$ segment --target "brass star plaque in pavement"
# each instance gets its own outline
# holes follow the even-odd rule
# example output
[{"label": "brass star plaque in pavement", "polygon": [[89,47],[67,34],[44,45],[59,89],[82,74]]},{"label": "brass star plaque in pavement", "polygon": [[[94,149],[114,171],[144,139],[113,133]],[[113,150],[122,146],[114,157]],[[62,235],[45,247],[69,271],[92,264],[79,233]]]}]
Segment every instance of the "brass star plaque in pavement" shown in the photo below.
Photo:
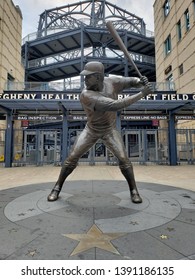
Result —
[{"label": "brass star plaque in pavement", "polygon": [[119,237],[126,235],[126,233],[104,233],[94,224],[89,230],[86,234],[62,234],[63,236],[79,241],[79,243],[73,251],[70,256],[72,256],[87,250],[95,247],[115,254],[120,254],[110,241],[118,238]]},{"label": "brass star plaque in pavement", "polygon": [[33,251],[28,251],[28,255],[32,256],[33,257],[37,254],[37,250],[36,249]]}]

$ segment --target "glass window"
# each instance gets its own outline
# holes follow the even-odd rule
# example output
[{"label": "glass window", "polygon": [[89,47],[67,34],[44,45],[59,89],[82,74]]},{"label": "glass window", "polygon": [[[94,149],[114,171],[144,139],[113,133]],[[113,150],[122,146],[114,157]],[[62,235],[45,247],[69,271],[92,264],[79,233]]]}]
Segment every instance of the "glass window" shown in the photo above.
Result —
[{"label": "glass window", "polygon": [[165,41],[164,43],[165,47],[165,53],[166,55],[171,52],[171,35],[169,35]]},{"label": "glass window", "polygon": [[169,75],[169,78],[168,76],[166,80],[168,84],[168,90],[175,90],[173,79],[173,75],[171,75],[173,74]]},{"label": "glass window", "polygon": [[164,16],[167,17],[170,11],[170,0],[166,0],[163,7],[164,11]]},{"label": "glass window", "polygon": [[[13,82],[14,82],[15,79],[14,78],[11,74],[7,73],[7,89],[9,90],[13,89],[11,87]],[[11,72],[13,71],[11,70],[10,70]]]},{"label": "glass window", "polygon": [[182,75],[184,70],[183,68],[183,64],[182,63],[179,67],[179,74]]},{"label": "glass window", "polygon": [[195,0],[193,0],[193,5],[194,17],[194,22],[195,20]]},{"label": "glass window", "polygon": [[185,20],[186,30],[187,32],[190,28],[190,21],[189,10],[187,9],[184,14],[185,16]]},{"label": "glass window", "polygon": [[180,41],[182,37],[181,23],[180,19],[177,24],[177,29],[178,41]]}]

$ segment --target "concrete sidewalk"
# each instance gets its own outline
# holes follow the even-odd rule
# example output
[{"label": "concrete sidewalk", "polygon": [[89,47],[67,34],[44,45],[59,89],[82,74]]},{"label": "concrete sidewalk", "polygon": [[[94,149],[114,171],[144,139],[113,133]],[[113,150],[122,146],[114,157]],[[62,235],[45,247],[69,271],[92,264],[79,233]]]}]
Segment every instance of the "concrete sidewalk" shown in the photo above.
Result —
[{"label": "concrete sidewalk", "polygon": [[98,259],[121,260],[167,260],[172,259],[177,260],[182,259],[191,260],[195,258],[195,166],[147,166],[135,165],[134,168],[137,184],[144,202],[136,205],[131,202],[127,185],[117,166],[79,166],[69,177],[63,188],[59,199],[55,202],[48,202],[47,197],[59,174],[61,168],[52,166],[34,167],[0,168],[0,259],[5,260],[17,259],[22,260],[30,260],[34,259],[45,260],[55,259],[78,260]]},{"label": "concrete sidewalk", "polygon": [[[195,191],[195,165],[166,166],[160,165],[134,165],[134,169],[135,177],[137,182],[146,182],[150,183],[162,184],[175,187],[187,189]],[[31,184],[45,183],[50,182],[54,182],[57,180],[61,167],[47,166],[38,167],[32,166],[28,166],[26,167],[0,168],[0,190],[20,186]],[[125,180],[119,169],[118,166],[107,166],[101,165],[91,166],[79,165],[74,171],[68,178],[68,181],[83,180]]]}]

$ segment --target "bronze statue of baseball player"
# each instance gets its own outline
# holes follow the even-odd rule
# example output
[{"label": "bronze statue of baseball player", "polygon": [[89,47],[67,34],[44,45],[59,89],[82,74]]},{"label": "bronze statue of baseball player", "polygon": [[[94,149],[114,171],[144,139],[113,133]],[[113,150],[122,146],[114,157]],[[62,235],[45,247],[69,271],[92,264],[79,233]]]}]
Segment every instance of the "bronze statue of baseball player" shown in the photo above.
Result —
[{"label": "bronze statue of baseball player", "polygon": [[[80,74],[85,76],[85,83],[86,87],[83,90],[80,96],[80,101],[87,116],[87,122],[85,128],[76,140],[72,149],[69,155],[64,162],[58,179],[54,187],[48,197],[48,201],[53,201],[57,200],[65,180],[68,176],[76,167],[79,159],[84,154],[96,143],[98,139],[101,139],[106,146],[118,159],[120,169],[126,180],[129,186],[132,203],[141,203],[142,199],[139,194],[138,190],[136,186],[132,164],[128,158],[122,138],[116,127],[116,118],[117,112],[125,108],[151,93],[152,93],[152,88],[146,77],[139,78],[129,77],[104,77],[104,67],[102,63],[95,61],[97,62],[90,62],[85,65],[84,69]],[[125,89],[127,89],[131,87],[138,88],[143,87],[142,91],[131,96],[118,100],[118,95]]]}]

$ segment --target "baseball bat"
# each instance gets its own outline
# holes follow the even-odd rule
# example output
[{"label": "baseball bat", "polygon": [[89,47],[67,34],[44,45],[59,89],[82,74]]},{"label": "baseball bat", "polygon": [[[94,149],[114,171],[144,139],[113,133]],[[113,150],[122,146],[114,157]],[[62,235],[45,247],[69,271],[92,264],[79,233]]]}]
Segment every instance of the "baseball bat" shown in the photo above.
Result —
[{"label": "baseball bat", "polygon": [[132,65],[136,71],[139,77],[141,78],[142,76],[139,70],[133,60],[126,47],[116,30],[111,21],[108,21],[107,23],[106,21],[106,25],[109,31],[117,44],[126,57]]}]

